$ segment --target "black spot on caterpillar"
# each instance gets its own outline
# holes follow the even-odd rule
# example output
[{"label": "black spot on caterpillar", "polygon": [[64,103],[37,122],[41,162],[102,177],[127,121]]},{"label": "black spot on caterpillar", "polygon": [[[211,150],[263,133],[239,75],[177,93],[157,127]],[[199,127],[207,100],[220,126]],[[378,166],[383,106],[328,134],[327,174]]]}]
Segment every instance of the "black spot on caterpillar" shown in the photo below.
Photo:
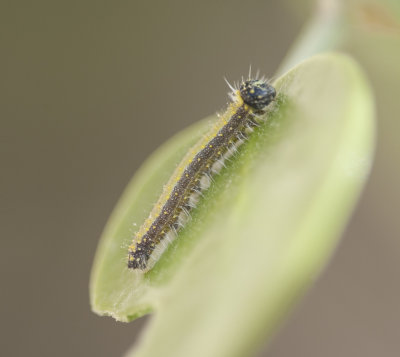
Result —
[{"label": "black spot on caterpillar", "polygon": [[210,185],[211,176],[219,171],[224,164],[224,160],[232,153],[231,147],[235,148],[242,143],[246,135],[246,131],[256,125],[257,116],[264,114],[265,109],[274,99],[276,95],[275,89],[263,79],[249,79],[241,83],[238,89],[231,87],[232,91],[230,95],[232,101],[225,112],[214,126],[194,147],[190,149],[176,169],[163,190],[162,194],[145,221],[135,235],[133,241],[129,247],[128,258],[128,267],[145,271],[151,269],[157,259],[155,251],[164,249],[183,226],[191,209],[195,207],[199,194]]}]

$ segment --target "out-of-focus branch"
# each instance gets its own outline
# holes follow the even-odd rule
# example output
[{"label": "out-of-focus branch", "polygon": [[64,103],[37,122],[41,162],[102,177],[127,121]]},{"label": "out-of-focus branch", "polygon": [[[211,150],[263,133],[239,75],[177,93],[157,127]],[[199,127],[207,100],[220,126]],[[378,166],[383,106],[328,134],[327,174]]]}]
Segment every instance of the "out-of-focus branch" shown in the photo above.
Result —
[{"label": "out-of-focus branch", "polygon": [[319,0],[316,4],[315,12],[310,21],[305,27],[296,42],[289,51],[278,70],[276,74],[278,76],[284,73],[293,66],[315,54],[325,51],[334,50],[338,48],[345,34],[347,26],[344,14],[344,5],[342,0]]}]

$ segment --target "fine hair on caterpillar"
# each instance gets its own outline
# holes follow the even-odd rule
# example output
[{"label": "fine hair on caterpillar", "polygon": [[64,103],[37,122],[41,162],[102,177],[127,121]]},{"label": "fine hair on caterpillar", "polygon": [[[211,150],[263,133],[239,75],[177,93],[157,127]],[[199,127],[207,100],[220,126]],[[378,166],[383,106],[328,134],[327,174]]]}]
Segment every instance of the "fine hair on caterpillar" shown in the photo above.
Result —
[{"label": "fine hair on caterpillar", "polygon": [[198,201],[205,191],[212,185],[213,175],[219,173],[224,166],[226,161],[235,153],[240,145],[247,139],[247,135],[252,131],[270,103],[275,99],[276,91],[264,78],[258,79],[249,78],[234,86],[229,85],[232,91],[229,95],[232,101],[223,114],[219,115],[218,119],[209,132],[190,149],[181,161],[166,184],[161,195],[148,216],[134,236],[133,240],[128,249],[128,268],[147,271],[152,268],[168,245],[176,236],[190,218],[190,210],[196,207]]}]

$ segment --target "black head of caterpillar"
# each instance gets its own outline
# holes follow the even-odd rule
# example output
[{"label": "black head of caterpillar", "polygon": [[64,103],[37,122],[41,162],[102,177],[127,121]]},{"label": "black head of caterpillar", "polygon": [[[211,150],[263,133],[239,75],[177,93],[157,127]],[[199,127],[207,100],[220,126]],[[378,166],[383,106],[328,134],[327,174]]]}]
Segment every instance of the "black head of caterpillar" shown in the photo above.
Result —
[{"label": "black head of caterpillar", "polygon": [[241,97],[246,104],[258,110],[260,110],[269,105],[274,99],[276,95],[275,89],[264,80],[252,79],[254,80],[248,80],[242,83],[239,89]]}]

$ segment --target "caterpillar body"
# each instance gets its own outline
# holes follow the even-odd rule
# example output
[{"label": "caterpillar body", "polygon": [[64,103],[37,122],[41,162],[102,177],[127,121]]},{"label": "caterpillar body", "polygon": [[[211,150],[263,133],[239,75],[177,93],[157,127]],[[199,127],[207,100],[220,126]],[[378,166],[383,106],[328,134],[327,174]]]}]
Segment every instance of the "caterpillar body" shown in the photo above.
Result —
[{"label": "caterpillar body", "polygon": [[210,185],[212,176],[224,166],[224,160],[232,154],[232,149],[240,145],[246,137],[246,132],[256,125],[256,118],[264,113],[265,109],[274,99],[276,95],[275,89],[265,79],[249,79],[243,82],[236,88],[231,87],[230,97],[232,101],[213,127],[201,140],[190,149],[177,167],[166,185],[159,199],[154,206],[149,215],[133,238],[128,250],[128,268],[148,271],[153,267],[160,253],[176,235],[183,226],[189,215],[189,211],[195,206],[200,194]]}]

